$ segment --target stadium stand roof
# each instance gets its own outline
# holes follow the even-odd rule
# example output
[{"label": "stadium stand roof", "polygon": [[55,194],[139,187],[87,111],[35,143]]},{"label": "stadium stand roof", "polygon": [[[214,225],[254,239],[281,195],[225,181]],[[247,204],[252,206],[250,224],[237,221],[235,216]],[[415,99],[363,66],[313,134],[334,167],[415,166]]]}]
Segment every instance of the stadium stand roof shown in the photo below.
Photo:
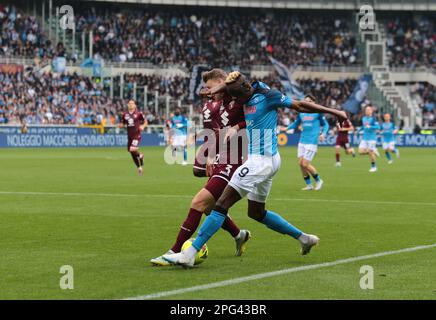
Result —
[{"label": "stadium stand roof", "polygon": [[308,9],[339,10],[357,10],[363,5],[371,5],[376,10],[387,10],[406,11],[410,10],[419,11],[436,11],[436,2],[433,0],[314,0],[310,1],[292,0],[86,0],[89,1],[96,1],[122,3],[137,3],[163,5],[178,5],[201,6],[243,7],[260,8],[269,8]]}]

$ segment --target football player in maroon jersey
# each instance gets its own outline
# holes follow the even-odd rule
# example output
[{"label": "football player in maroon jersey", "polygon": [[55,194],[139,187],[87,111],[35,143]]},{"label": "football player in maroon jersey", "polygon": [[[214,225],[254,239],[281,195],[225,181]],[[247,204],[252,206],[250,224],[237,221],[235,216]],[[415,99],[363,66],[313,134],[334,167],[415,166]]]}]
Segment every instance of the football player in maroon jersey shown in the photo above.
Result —
[{"label": "football player in maroon jersey", "polygon": [[139,152],[139,147],[141,139],[141,133],[147,125],[147,121],[144,116],[142,112],[138,111],[136,104],[134,100],[129,100],[127,105],[128,111],[123,113],[122,118],[122,125],[127,127],[128,142],[127,149],[130,153],[135,164],[138,170],[138,174],[141,175],[143,174],[143,159],[144,155]]},{"label": "football player in maroon jersey", "polygon": [[[227,130],[237,131],[245,127],[245,118],[242,106],[234,101],[227,94],[219,93],[209,97],[202,109],[204,129],[216,133],[212,143],[207,138],[197,154],[193,168],[194,175],[198,177],[209,177],[206,184],[193,198],[189,212],[179,231],[176,241],[173,246],[166,254],[172,254],[180,252],[182,246],[186,240],[190,239],[198,227],[203,213],[208,214],[213,207],[227,185],[234,172],[243,163],[244,144],[239,140],[238,147],[238,161],[232,161],[234,156],[228,150],[230,143],[226,138]],[[230,233],[236,243],[236,256],[242,255],[245,250],[245,244],[251,237],[249,230],[240,230],[229,216],[221,227]],[[225,81],[227,75],[222,69],[213,69],[202,74],[205,85],[208,90]],[[171,265],[160,256],[149,261],[155,266],[166,266]],[[212,147],[216,152],[209,153]],[[223,143],[227,147],[221,148]]]},{"label": "football player in maroon jersey", "polygon": [[346,154],[350,155],[351,153],[353,157],[355,157],[355,153],[354,148],[351,147],[349,139],[349,133],[354,131],[354,128],[351,122],[347,118],[341,125],[338,121],[336,124],[336,130],[338,134],[337,135],[335,149],[336,163],[336,167],[340,167],[341,166],[340,157],[340,151],[341,147],[344,148]]}]

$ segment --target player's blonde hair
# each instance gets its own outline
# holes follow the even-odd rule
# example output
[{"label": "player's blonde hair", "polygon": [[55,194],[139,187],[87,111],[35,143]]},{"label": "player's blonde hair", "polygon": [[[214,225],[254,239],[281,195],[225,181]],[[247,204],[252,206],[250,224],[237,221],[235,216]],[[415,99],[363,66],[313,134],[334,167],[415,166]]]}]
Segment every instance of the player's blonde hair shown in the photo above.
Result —
[{"label": "player's blonde hair", "polygon": [[227,77],[227,73],[223,70],[218,68],[214,68],[214,69],[202,73],[202,76],[203,82],[206,82],[210,80],[225,80]]}]

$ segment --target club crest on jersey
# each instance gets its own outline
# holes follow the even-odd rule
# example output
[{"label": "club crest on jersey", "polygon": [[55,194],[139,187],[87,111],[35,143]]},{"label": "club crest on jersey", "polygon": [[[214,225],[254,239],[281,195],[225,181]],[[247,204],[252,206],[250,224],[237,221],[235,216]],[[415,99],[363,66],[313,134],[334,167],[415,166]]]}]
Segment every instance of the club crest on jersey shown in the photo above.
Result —
[{"label": "club crest on jersey", "polygon": [[251,114],[256,113],[257,107],[256,109],[256,105],[250,106],[248,106],[244,105],[244,113],[247,114]]}]

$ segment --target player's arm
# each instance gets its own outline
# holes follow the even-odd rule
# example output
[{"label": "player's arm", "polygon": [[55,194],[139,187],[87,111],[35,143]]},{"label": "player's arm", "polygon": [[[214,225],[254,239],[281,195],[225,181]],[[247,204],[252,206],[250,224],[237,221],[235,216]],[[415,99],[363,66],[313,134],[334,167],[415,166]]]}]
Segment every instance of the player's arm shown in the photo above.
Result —
[{"label": "player's arm", "polygon": [[203,97],[208,97],[214,94],[225,92],[227,88],[225,83],[224,82],[210,89],[204,88],[203,87],[200,91],[200,96]]},{"label": "player's arm", "polygon": [[243,121],[231,127],[226,128],[226,132],[224,137],[224,141],[226,141],[233,138],[237,133],[238,131],[243,129],[246,128],[246,123],[247,122]]},{"label": "player's arm", "polygon": [[343,111],[338,110],[326,107],[323,106],[318,104],[306,101],[300,101],[296,100],[292,102],[291,107],[299,112],[312,113],[326,113],[331,114],[339,118],[339,120],[343,121],[347,119],[347,114]]},{"label": "player's arm", "polygon": [[147,120],[142,113],[140,114],[142,123],[139,128],[140,128],[140,131],[144,131],[144,129],[148,126],[148,122]]},{"label": "player's arm", "polygon": [[294,130],[300,126],[301,124],[301,119],[299,115],[297,115],[297,117],[295,121],[289,125],[287,126],[286,131],[293,130]]},{"label": "player's arm", "polygon": [[323,141],[327,135],[328,134],[329,126],[328,122],[325,116],[323,115],[321,115],[320,123],[322,127],[323,128],[321,133],[320,140]]}]

